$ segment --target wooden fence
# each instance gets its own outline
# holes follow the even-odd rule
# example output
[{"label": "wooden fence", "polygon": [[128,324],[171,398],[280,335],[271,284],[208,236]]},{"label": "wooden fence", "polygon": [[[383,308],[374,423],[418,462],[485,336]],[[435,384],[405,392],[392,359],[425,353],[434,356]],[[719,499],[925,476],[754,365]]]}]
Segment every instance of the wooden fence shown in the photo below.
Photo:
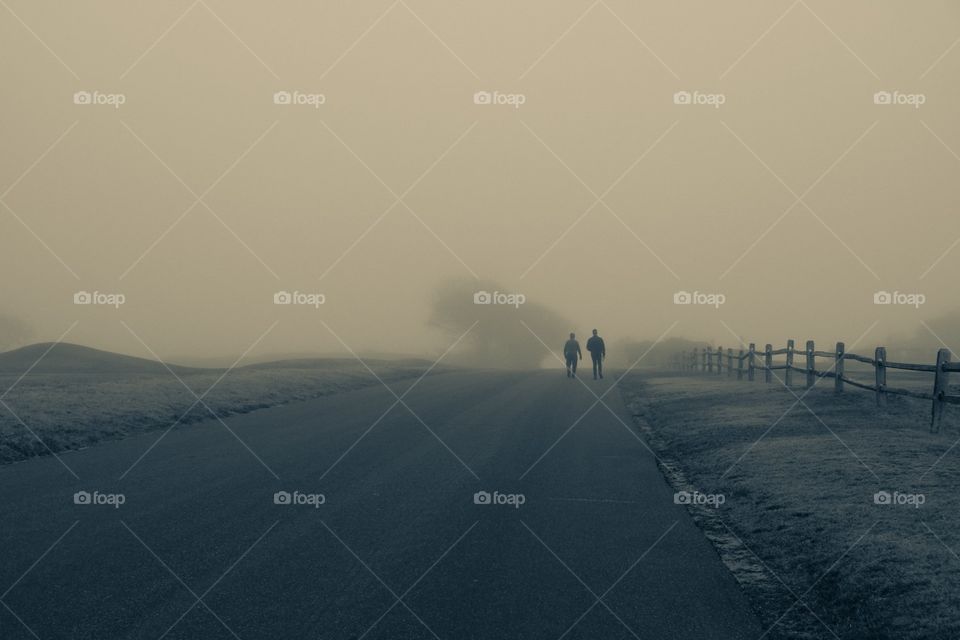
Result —
[{"label": "wooden fence", "polygon": [[[843,393],[845,384],[875,392],[877,405],[882,407],[886,405],[888,395],[900,395],[932,401],[930,432],[939,432],[944,409],[947,404],[960,405],[960,395],[948,394],[949,373],[960,371],[960,362],[952,363],[949,349],[941,349],[937,352],[935,364],[918,364],[888,361],[885,347],[877,347],[872,358],[852,353],[847,353],[843,342],[836,343],[835,351],[817,351],[813,340],[807,342],[804,350],[796,350],[794,340],[788,340],[785,348],[775,349],[767,343],[763,351],[757,351],[755,343],[750,343],[747,350],[739,349],[737,353],[728,348],[725,353],[722,347],[694,349],[690,352],[682,352],[674,356],[673,363],[675,369],[682,372],[700,372],[708,374],[734,376],[739,380],[755,381],[758,370],[763,372],[765,382],[770,383],[776,370],[784,371],[783,384],[792,386],[795,373],[804,375],[806,388],[812,387],[818,378],[833,378],[835,393]],[[887,386],[887,369],[934,373],[931,392],[924,392]],[[856,362],[871,366],[874,371],[873,385],[850,378],[845,372],[845,362]],[[830,360],[832,365],[825,370],[816,368],[818,358]],[[786,356],[784,364],[774,364],[773,357],[782,355]]]}]

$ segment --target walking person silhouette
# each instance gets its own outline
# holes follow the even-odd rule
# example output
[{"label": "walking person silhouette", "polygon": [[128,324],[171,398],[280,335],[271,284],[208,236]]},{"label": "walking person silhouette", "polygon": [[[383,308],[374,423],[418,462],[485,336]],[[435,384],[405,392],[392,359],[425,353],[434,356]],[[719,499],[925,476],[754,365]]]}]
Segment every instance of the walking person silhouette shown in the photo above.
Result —
[{"label": "walking person silhouette", "polygon": [[569,339],[565,342],[563,350],[565,358],[567,377],[576,377],[576,373],[578,358],[582,360],[582,354],[579,343],[575,338],[575,333],[569,333]]},{"label": "walking person silhouette", "polygon": [[587,340],[586,347],[591,355],[593,370],[593,379],[596,380],[598,376],[601,380],[603,378],[602,367],[602,362],[605,357],[605,344],[602,338],[599,337],[597,329],[592,329],[593,336]]}]

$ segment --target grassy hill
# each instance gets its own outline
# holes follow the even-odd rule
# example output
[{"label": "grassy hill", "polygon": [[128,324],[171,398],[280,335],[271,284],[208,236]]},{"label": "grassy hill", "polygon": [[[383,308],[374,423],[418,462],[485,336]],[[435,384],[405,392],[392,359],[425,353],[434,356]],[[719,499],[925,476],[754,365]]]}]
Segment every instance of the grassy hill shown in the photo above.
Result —
[{"label": "grassy hill", "polygon": [[[353,358],[305,358],[256,363],[227,371],[223,368],[199,368],[169,365],[176,377],[160,362],[71,344],[47,342],[0,353],[0,393],[11,387],[0,406],[0,463],[77,448],[154,429],[180,428],[212,418],[211,411],[221,417],[327,395],[422,375],[431,364],[423,360],[367,360],[376,377]],[[183,385],[199,395],[206,393],[203,406],[195,406],[195,397]]]},{"label": "grassy hill", "polygon": [[[70,343],[53,343],[47,342],[33,344],[6,352],[0,353],[0,375],[20,375],[32,367],[31,374],[68,374],[73,373],[96,374],[142,374],[169,373],[164,365],[158,361],[110,352]],[[167,365],[172,370],[178,373],[188,373],[199,369],[175,365]]]}]

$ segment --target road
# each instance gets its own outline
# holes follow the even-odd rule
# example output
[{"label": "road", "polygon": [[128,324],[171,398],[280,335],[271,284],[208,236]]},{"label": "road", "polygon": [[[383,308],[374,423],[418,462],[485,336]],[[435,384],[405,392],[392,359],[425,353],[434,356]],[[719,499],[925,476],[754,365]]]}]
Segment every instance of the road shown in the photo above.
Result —
[{"label": "road", "polygon": [[[5,639],[312,638],[334,639],[617,638],[757,639],[762,631],[731,574],[667,486],[610,381],[570,380],[560,372],[526,373],[458,372],[429,375],[409,390],[412,379],[292,404],[176,429],[146,434],[62,455],[62,463],[50,456],[0,468],[0,637]],[[97,492],[105,504],[73,504],[77,491]],[[284,491],[303,504],[275,504],[275,493]],[[490,504],[475,504],[477,492],[490,493]]]}]

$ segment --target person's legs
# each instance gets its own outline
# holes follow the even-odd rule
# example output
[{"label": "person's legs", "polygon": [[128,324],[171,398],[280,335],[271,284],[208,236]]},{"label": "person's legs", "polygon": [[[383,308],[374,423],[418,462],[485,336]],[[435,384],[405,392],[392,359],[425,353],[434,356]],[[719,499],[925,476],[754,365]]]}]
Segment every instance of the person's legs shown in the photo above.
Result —
[{"label": "person's legs", "polygon": [[598,354],[591,353],[592,366],[593,372],[593,378],[596,380],[599,372],[602,377],[602,371],[600,368],[600,360]]},{"label": "person's legs", "polygon": [[600,379],[603,379],[602,363],[603,359],[602,355],[598,355],[596,363],[597,369]]},{"label": "person's legs", "polygon": [[567,377],[571,377],[571,368],[575,369],[575,356],[573,357],[567,354],[566,359],[566,371]]}]

